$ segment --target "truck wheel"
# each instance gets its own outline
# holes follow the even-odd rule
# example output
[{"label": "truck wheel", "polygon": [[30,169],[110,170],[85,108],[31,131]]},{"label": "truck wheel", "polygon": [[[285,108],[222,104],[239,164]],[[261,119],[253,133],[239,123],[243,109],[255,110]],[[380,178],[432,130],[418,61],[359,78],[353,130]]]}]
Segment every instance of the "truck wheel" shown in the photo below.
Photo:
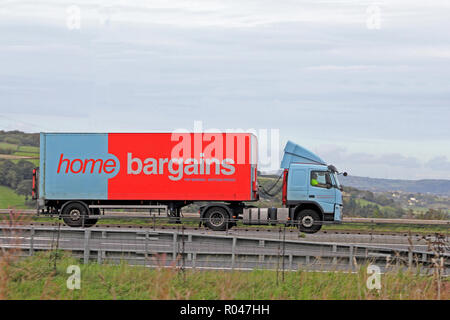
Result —
[{"label": "truck wheel", "polygon": [[228,213],[224,208],[218,207],[215,207],[208,209],[204,216],[204,223],[206,227],[212,230],[217,231],[221,231],[226,230],[227,226],[227,224],[229,221],[229,217]]},{"label": "truck wheel", "polygon": [[94,208],[89,216],[90,218],[86,219],[84,223],[84,226],[87,227],[91,227],[95,225],[98,221],[98,219],[96,218],[92,218],[91,217],[96,215],[100,215],[100,209],[96,208]]},{"label": "truck wheel", "polygon": [[88,221],[91,219],[86,219],[87,214],[87,210],[85,206],[83,204],[76,202],[72,203],[70,203],[65,206],[62,212],[63,220],[65,224],[71,227],[82,227],[83,223],[83,219],[85,219],[84,223],[87,227],[89,223]]},{"label": "truck wheel", "polygon": [[319,214],[315,211],[310,209],[305,209],[300,212],[297,218],[298,227],[301,232],[310,233],[315,233],[319,231],[321,229],[322,225]]}]

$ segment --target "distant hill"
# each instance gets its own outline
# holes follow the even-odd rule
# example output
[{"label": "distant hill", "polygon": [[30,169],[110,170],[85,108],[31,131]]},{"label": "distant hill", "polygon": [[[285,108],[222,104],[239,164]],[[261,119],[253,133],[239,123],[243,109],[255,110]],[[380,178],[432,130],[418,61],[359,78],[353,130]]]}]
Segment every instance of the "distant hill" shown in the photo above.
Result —
[{"label": "distant hill", "polygon": [[367,177],[349,176],[345,177],[343,176],[339,176],[340,183],[346,186],[353,187],[361,190],[378,191],[384,192],[385,191],[398,191],[416,193],[429,193],[439,195],[445,195],[450,196],[450,180],[427,179],[421,180],[411,180],[389,179],[371,178]]}]

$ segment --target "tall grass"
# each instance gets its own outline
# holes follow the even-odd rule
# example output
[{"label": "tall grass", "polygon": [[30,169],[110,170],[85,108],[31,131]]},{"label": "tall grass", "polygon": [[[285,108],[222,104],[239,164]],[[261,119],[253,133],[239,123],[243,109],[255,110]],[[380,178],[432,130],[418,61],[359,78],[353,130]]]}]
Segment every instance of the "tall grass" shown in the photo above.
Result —
[{"label": "tall grass", "polygon": [[[366,288],[367,275],[365,267],[361,266],[357,273],[334,272],[312,272],[302,271],[286,273],[284,281],[277,281],[275,271],[256,270],[251,272],[237,271],[202,271],[186,270],[182,272],[174,266],[167,268],[162,260],[161,266],[153,269],[121,263],[117,265],[105,263],[101,265],[94,263],[83,265],[76,259],[66,254],[59,259],[55,270],[50,262],[51,254],[46,252],[20,260],[0,258],[0,298],[7,299],[182,299],[332,299],[437,299],[436,283],[432,276],[420,275],[412,270],[405,272],[389,272],[381,276],[381,290],[370,290]],[[66,272],[67,267],[74,264],[81,266],[81,290],[68,290],[65,282],[69,276]],[[449,280],[444,280],[441,289],[441,299],[446,300],[450,298]]]}]

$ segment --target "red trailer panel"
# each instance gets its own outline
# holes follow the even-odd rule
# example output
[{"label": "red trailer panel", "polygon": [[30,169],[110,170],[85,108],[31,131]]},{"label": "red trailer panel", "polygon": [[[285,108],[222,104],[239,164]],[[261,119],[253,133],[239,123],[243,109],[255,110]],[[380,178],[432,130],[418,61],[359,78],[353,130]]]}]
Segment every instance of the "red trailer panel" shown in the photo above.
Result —
[{"label": "red trailer panel", "polygon": [[120,164],[120,169],[116,175],[108,180],[108,200],[219,200],[250,201],[255,199],[254,185],[256,180],[256,136],[245,133],[111,133],[108,136],[108,152],[116,157]]}]

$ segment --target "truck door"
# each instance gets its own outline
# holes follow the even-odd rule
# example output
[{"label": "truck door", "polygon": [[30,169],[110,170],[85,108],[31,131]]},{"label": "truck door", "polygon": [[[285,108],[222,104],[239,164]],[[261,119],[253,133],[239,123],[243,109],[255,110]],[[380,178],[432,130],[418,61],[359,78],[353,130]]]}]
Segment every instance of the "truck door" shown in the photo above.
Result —
[{"label": "truck door", "polygon": [[308,194],[308,200],[317,202],[322,208],[325,213],[334,213],[335,199],[336,199],[335,188],[333,188],[333,184],[330,175],[329,171],[311,170],[310,172]]},{"label": "truck door", "polygon": [[287,193],[287,200],[292,201],[307,200],[308,187],[307,185],[308,177],[308,172],[306,168],[299,167],[292,165],[289,170],[288,176]]}]

